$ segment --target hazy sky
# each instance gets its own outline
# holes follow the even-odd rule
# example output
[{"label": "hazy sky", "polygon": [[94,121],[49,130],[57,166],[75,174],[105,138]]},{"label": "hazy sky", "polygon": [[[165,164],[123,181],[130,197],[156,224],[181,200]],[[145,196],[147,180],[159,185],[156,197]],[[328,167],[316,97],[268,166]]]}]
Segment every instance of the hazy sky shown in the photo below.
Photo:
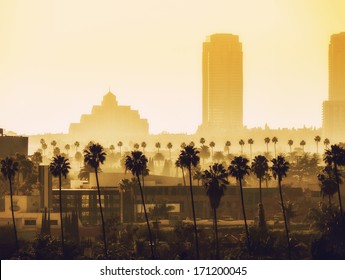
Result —
[{"label": "hazy sky", "polygon": [[90,113],[93,104],[99,104],[109,89],[115,94],[120,105],[129,105],[140,112],[141,117],[148,119],[151,133],[168,132],[194,132],[201,121],[201,63],[202,43],[210,33],[231,33],[239,35],[243,45],[244,61],[244,124],[250,127],[268,125],[272,127],[284,127],[321,126],[322,114],[322,101],[328,97],[328,45],[331,34],[345,31],[345,0],[339,0],[182,0],[128,0],[124,1],[110,0],[0,0],[0,127],[23,134],[33,134],[45,132],[67,132],[70,122],[79,122],[80,115]]}]

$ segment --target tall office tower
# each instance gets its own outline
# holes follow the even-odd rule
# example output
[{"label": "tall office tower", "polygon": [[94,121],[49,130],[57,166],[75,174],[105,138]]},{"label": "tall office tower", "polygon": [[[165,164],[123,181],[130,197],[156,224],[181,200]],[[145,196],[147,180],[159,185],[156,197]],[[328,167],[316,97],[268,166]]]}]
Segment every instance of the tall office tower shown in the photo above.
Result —
[{"label": "tall office tower", "polygon": [[345,32],[332,35],[329,47],[329,96],[328,101],[323,101],[323,136],[329,138],[332,142],[345,141]]},{"label": "tall office tower", "polygon": [[237,35],[227,34],[213,34],[207,38],[203,45],[202,63],[203,97],[202,96],[203,107],[202,130],[211,133],[225,133],[237,131],[243,128],[243,86],[242,45]]}]

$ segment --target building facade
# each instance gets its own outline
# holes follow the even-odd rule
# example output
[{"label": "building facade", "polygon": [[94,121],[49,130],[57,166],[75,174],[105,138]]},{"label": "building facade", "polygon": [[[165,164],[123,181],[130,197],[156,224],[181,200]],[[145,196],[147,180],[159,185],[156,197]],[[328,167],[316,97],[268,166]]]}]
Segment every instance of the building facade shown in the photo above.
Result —
[{"label": "building facade", "polygon": [[227,34],[213,34],[207,38],[203,44],[202,63],[202,89],[203,93],[202,98],[202,129],[211,132],[227,132],[242,129],[243,125],[243,60],[242,45],[237,35]]},{"label": "building facade", "polygon": [[323,102],[323,136],[329,138],[333,142],[345,141],[345,32],[332,35],[329,46],[329,89],[328,100]]}]

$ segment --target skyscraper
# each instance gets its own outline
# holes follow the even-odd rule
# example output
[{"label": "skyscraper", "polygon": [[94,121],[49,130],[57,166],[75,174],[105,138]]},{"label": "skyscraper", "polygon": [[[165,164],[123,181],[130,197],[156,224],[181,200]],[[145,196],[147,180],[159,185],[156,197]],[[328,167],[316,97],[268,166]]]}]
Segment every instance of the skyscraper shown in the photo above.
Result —
[{"label": "skyscraper", "polygon": [[202,86],[203,94],[202,101],[203,105],[202,130],[212,133],[225,133],[243,128],[243,86],[242,45],[237,35],[227,34],[213,34],[207,38],[203,44],[202,65],[202,78],[203,82]]},{"label": "skyscraper", "polygon": [[328,101],[323,101],[323,136],[329,138],[332,142],[343,141],[345,140],[345,32],[332,35],[329,46],[329,96]]}]

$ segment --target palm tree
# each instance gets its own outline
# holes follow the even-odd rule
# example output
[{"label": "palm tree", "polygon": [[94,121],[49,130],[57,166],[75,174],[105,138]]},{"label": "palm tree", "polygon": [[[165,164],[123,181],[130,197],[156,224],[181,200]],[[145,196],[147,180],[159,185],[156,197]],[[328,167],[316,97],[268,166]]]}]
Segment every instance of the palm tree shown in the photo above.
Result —
[{"label": "palm tree", "polygon": [[249,160],[246,158],[241,156],[237,156],[239,157],[235,157],[231,162],[231,165],[228,167],[229,175],[235,178],[239,182],[240,188],[241,202],[242,206],[242,210],[245,227],[246,236],[247,240],[247,246],[249,251],[251,251],[250,246],[250,240],[249,233],[246,216],[244,200],[242,182],[245,176],[249,175],[250,169],[249,164],[248,166]]},{"label": "palm tree", "polygon": [[271,138],[268,137],[264,138],[264,141],[266,145],[266,151],[268,154],[268,144],[270,143],[270,139]]},{"label": "palm tree", "polygon": [[63,221],[63,217],[62,215],[63,211],[62,206],[62,176],[66,178],[70,168],[70,164],[68,159],[60,155],[56,155],[58,156],[53,157],[52,161],[49,166],[49,170],[54,177],[58,177],[59,179],[59,206],[60,216],[61,236],[61,240],[63,255],[65,257],[64,235]]},{"label": "palm tree", "polygon": [[18,250],[19,249],[17,233],[16,228],[14,213],[13,202],[13,188],[12,184],[15,176],[18,171],[18,163],[13,160],[12,158],[7,157],[3,160],[1,160],[1,172],[5,179],[9,180],[10,195],[11,209],[13,226],[15,241],[16,249]]},{"label": "palm tree", "polygon": [[209,198],[210,205],[213,210],[213,217],[214,225],[216,254],[216,258],[219,259],[219,249],[218,238],[217,215],[217,210],[220,204],[221,199],[224,194],[224,191],[229,182],[227,179],[228,175],[225,169],[222,164],[216,163],[209,167],[209,170],[205,170],[203,176],[204,182],[204,186],[206,190],[206,194]]},{"label": "palm tree", "polygon": [[203,145],[207,142],[206,141],[205,138],[201,137],[203,138],[200,138],[200,144]]},{"label": "palm tree", "polygon": [[76,151],[77,152],[80,145],[80,142],[79,141],[75,141],[74,144]]},{"label": "palm tree", "polygon": [[252,146],[254,143],[254,141],[251,137],[249,140],[248,138],[248,143],[250,147],[250,159],[252,159]]},{"label": "palm tree", "polygon": [[193,147],[195,146],[195,143],[192,141],[188,144]]},{"label": "palm tree", "polygon": [[259,155],[254,158],[254,159],[251,166],[251,170],[256,176],[259,180],[259,185],[260,195],[259,197],[261,205],[262,203],[262,179],[263,181],[265,177],[268,172],[269,167],[268,166],[268,160],[265,156]]},{"label": "palm tree", "polygon": [[111,152],[111,154],[113,154],[115,149],[115,147],[112,143],[109,148],[109,149]]},{"label": "palm tree", "polygon": [[200,257],[199,253],[198,236],[196,220],[195,209],[193,192],[192,181],[192,167],[196,167],[200,161],[200,157],[198,156],[199,152],[195,147],[188,145],[180,152],[179,159],[178,159],[181,166],[187,168],[189,172],[190,190],[191,201],[193,218],[194,225],[195,241],[197,259],[201,258]]},{"label": "palm tree", "polygon": [[321,193],[323,197],[328,196],[329,206],[331,206],[331,199],[332,197],[338,190],[336,179],[332,166],[327,164],[325,167],[317,177],[318,178],[321,190]]},{"label": "palm tree", "polygon": [[278,142],[278,138],[277,137],[273,137],[272,140],[272,141],[274,144],[275,158],[277,156],[276,153],[276,143]]},{"label": "palm tree", "polygon": [[343,210],[341,197],[340,190],[341,176],[339,172],[339,167],[344,166],[345,166],[345,149],[341,147],[338,145],[331,145],[331,148],[326,150],[324,156],[324,162],[330,166],[332,167],[334,176],[335,176],[335,180],[337,185],[337,188],[339,203],[340,210],[341,214],[343,220],[344,218],[344,214]]},{"label": "palm tree", "polygon": [[327,150],[330,143],[330,140],[327,138],[325,138],[323,142],[325,146],[325,147]]},{"label": "palm tree", "polygon": [[103,146],[97,143],[98,144],[92,144],[87,147],[83,152],[84,152],[84,164],[94,169],[96,180],[98,195],[98,199],[100,214],[101,216],[102,228],[104,247],[104,253],[106,257],[108,253],[105,229],[105,226],[103,212],[101,199],[101,195],[99,183],[98,173],[100,166],[100,164],[103,164],[106,159],[106,154],[104,150]]},{"label": "palm tree", "polygon": [[145,149],[147,146],[146,142],[144,140],[141,144],[141,146],[143,150],[143,154],[145,155]]},{"label": "palm tree", "polygon": [[53,149],[53,155],[54,153],[55,148],[57,144],[57,143],[54,139],[51,143],[51,145]]},{"label": "palm tree", "polygon": [[239,142],[239,144],[241,147],[241,154],[243,154],[243,148],[245,143],[243,139],[242,138]]},{"label": "palm tree", "polygon": [[187,146],[185,142],[182,142],[180,145],[181,149],[183,149]]},{"label": "palm tree", "polygon": [[303,139],[300,143],[301,148],[302,146],[303,152],[305,152],[304,148],[306,144],[306,143]]},{"label": "palm tree", "polygon": [[288,248],[288,255],[291,260],[291,251],[289,233],[286,215],[284,202],[282,192],[282,186],[281,181],[282,183],[282,178],[287,176],[287,173],[289,169],[289,162],[287,162],[283,156],[278,156],[278,157],[271,160],[272,164],[271,170],[274,178],[278,179],[278,183],[280,198],[283,216],[284,217],[284,221],[286,236]]},{"label": "palm tree", "polygon": [[117,144],[118,148],[119,146],[120,152],[120,157],[121,155],[121,149],[123,145],[123,142],[121,141],[120,140]]},{"label": "palm tree", "polygon": [[226,141],[225,146],[225,147],[227,151],[227,155],[229,156],[231,143],[230,141]]},{"label": "palm tree", "polygon": [[153,241],[149,222],[147,214],[146,208],[143,191],[141,182],[140,178],[141,176],[144,180],[144,176],[148,174],[147,163],[148,161],[145,155],[140,151],[132,151],[131,154],[126,157],[125,164],[126,170],[128,170],[132,172],[133,176],[136,176],[140,190],[141,198],[145,216],[147,226],[149,235],[151,252],[152,259],[154,259]]},{"label": "palm tree", "polygon": [[65,145],[66,154],[69,155],[70,145],[68,144]]},{"label": "palm tree", "polygon": [[215,146],[215,142],[213,141],[212,140],[209,144],[209,145],[211,149],[211,157],[213,160],[213,150]]},{"label": "palm tree", "polygon": [[290,153],[293,151],[291,149],[293,144],[293,140],[289,139],[291,140],[288,140],[288,144],[290,149]]},{"label": "palm tree", "polygon": [[321,140],[321,137],[317,135],[318,136],[315,136],[314,140],[316,144],[316,150],[318,154],[318,145]]},{"label": "palm tree", "polygon": [[140,144],[136,143],[134,145],[134,149],[137,150],[138,150],[140,146],[138,145]]},{"label": "palm tree", "polygon": [[160,150],[161,146],[160,142],[157,142],[155,145],[155,146],[157,149],[157,153],[159,153],[159,148]]},{"label": "palm tree", "polygon": [[269,168],[268,165],[268,161],[266,157],[261,155],[255,157],[252,163],[251,168],[252,173],[254,173],[259,180],[259,209],[261,209],[261,211],[259,211],[259,215],[261,212],[262,217],[259,217],[259,227],[263,227],[265,226],[265,222],[264,209],[262,199],[262,180],[264,180]]},{"label": "palm tree", "polygon": [[167,147],[169,150],[169,160],[171,160],[171,150],[173,146],[171,142],[170,141],[167,145]]}]

